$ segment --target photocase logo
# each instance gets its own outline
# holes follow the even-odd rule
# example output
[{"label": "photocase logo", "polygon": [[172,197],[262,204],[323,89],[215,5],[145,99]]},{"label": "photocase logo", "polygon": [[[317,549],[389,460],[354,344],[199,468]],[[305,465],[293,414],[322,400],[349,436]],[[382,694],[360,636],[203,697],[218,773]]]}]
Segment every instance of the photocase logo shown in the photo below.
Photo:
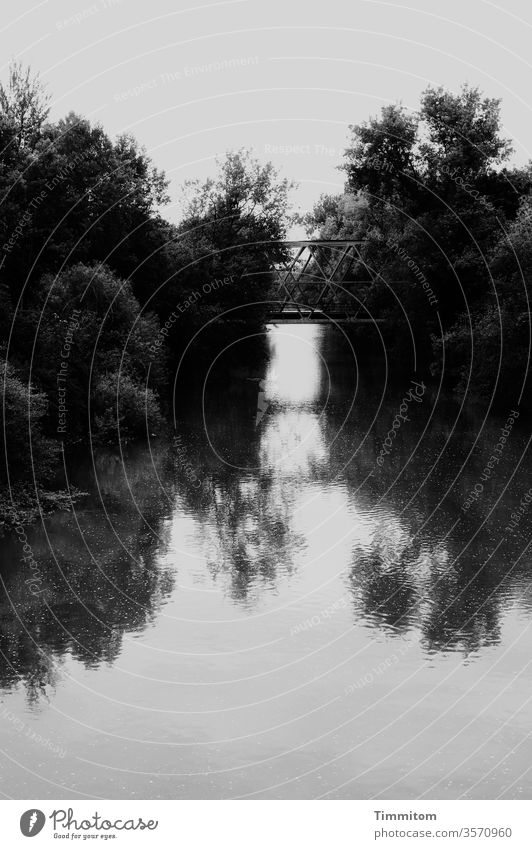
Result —
[{"label": "photocase logo", "polygon": [[23,835],[27,837],[33,837],[40,833],[44,826],[46,821],[45,813],[37,809],[30,809],[23,813],[20,819],[20,828]]}]

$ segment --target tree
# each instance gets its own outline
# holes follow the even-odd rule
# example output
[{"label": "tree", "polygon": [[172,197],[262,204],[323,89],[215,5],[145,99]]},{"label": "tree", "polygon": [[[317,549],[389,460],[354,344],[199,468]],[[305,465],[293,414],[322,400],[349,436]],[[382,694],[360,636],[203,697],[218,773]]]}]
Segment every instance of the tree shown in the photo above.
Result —
[{"label": "tree", "polygon": [[[310,231],[314,227],[323,237],[364,238],[363,256],[368,268],[378,274],[364,304],[379,317],[386,317],[393,330],[386,342],[397,355],[411,347],[413,331],[420,359],[430,358],[431,334],[439,333],[439,320],[448,334],[468,308],[479,315],[493,285],[490,264],[493,247],[518,213],[519,197],[532,189],[532,172],[530,166],[520,169],[502,167],[512,148],[501,132],[500,100],[483,97],[478,89],[465,85],[458,94],[430,87],[422,94],[419,112],[410,115],[401,105],[383,107],[380,116],[350,129],[352,136],[342,167],[346,174],[346,193],[335,200],[328,197],[319,204],[307,222]],[[421,293],[419,281],[431,288],[437,303],[437,312]],[[484,331],[494,323],[486,320]],[[352,198],[350,206],[346,206],[346,198]]]},{"label": "tree", "polygon": [[360,238],[364,237],[367,233],[371,223],[368,214],[370,210],[370,202],[364,191],[360,190],[355,193],[349,192],[337,196],[322,194],[311,212],[303,217],[303,223],[310,238],[318,236],[325,239]]},{"label": "tree", "polygon": [[262,228],[271,232],[271,236],[284,233],[286,228],[289,202],[288,194],[293,185],[287,178],[282,179],[272,163],[263,164],[252,156],[249,150],[242,149],[226,153],[225,158],[215,160],[219,170],[216,179],[209,179],[202,183],[197,180],[186,182],[183,189],[184,199],[184,220],[207,217],[211,224],[230,226],[231,232],[244,233],[246,226],[253,228],[260,222]]},{"label": "tree", "polygon": [[[493,290],[486,292],[482,301],[469,320],[465,315],[460,315],[455,323],[445,335],[443,342],[446,349],[448,379],[457,391],[463,392],[469,381],[483,398],[490,399],[493,394],[500,403],[517,405],[523,388],[530,388],[529,367],[532,336],[530,305],[532,297],[532,198],[528,196],[522,199],[516,219],[512,222],[506,234],[502,234],[490,255],[490,270],[493,280]],[[435,354],[441,357],[440,342],[434,339]],[[529,393],[525,393],[520,403],[528,405]]]},{"label": "tree", "polygon": [[496,165],[507,159],[512,150],[509,140],[501,138],[500,99],[482,97],[479,89],[465,84],[457,95],[442,89],[429,87],[422,95],[419,115],[426,138],[420,145],[420,156],[424,163],[424,171],[427,176],[440,175],[444,165],[450,170],[457,168],[463,178],[473,179],[490,173]]},{"label": "tree", "polygon": [[345,161],[341,168],[347,175],[347,189],[354,192],[362,190],[375,200],[395,202],[404,207],[410,197],[417,198],[418,191],[416,183],[419,179],[416,145],[419,122],[418,116],[409,116],[402,105],[390,105],[382,108],[380,118],[373,118],[363,124],[350,126],[352,141],[345,153]]},{"label": "tree", "polygon": [[0,111],[11,121],[15,131],[15,138],[17,149],[33,145],[49,113],[50,98],[40,80],[38,74],[32,75],[30,67],[24,68],[21,62],[14,62],[10,64],[8,81],[6,86],[0,82]]},{"label": "tree", "polygon": [[[289,196],[293,184],[281,176],[271,163],[262,164],[245,150],[227,153],[225,159],[217,160],[218,175],[205,181],[189,181],[184,186],[183,219],[176,229],[167,249],[168,262],[171,272],[158,301],[158,312],[162,320],[168,317],[178,303],[189,302],[184,320],[174,326],[173,344],[179,344],[184,323],[193,326],[212,316],[237,307],[230,317],[260,320],[265,308],[259,304],[270,297],[271,263],[285,255],[282,243],[291,219]],[[196,292],[201,295],[199,299],[189,297]],[[220,281],[229,281],[219,286]]]},{"label": "tree", "polygon": [[[88,434],[90,409],[94,412],[92,426],[96,433],[103,422],[111,384],[119,395],[123,383],[126,400],[131,398],[132,391],[138,392],[140,407],[146,394],[146,383],[149,377],[151,385],[148,395],[153,416],[153,430],[161,424],[158,389],[165,386],[167,376],[163,349],[157,348],[153,353],[151,348],[159,333],[159,324],[153,313],[144,314],[133,294],[130,284],[114,275],[108,267],[94,263],[90,265],[77,264],[55,276],[45,275],[39,287],[39,296],[32,310],[26,310],[24,336],[35,338],[35,353],[33,357],[32,379],[47,392],[49,399],[47,425],[51,433],[59,432],[65,442],[78,441]],[[128,437],[138,433],[138,408],[129,402],[122,413],[123,435]],[[58,387],[63,390],[68,414],[62,420]],[[108,417],[105,421],[105,436],[109,436],[109,423],[113,419]]]},{"label": "tree", "polygon": [[[157,211],[167,200],[165,175],[155,168],[143,149],[129,136],[122,136],[113,142],[101,128],[72,113],[56,124],[43,127],[31,151],[20,150],[14,163],[6,162],[8,170],[0,175],[0,186],[8,203],[4,239],[19,230],[18,236],[6,251],[5,272],[9,279],[13,298],[17,301],[22,289],[29,298],[41,274],[57,270],[64,263],[103,261],[122,277],[129,278],[147,298],[148,289],[156,285],[157,269],[144,265],[163,240],[157,233],[165,229]],[[21,227],[21,220],[29,223]]]}]

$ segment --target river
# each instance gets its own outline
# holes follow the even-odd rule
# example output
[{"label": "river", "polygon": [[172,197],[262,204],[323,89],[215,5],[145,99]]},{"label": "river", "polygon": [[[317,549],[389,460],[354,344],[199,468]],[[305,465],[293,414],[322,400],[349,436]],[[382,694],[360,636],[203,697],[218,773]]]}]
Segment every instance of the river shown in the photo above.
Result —
[{"label": "river", "polygon": [[[1,539],[0,738],[3,795],[15,798],[530,798],[532,664],[530,518],[526,496],[532,481],[527,431],[510,410],[486,418],[484,409],[458,406],[412,373],[391,382],[382,370],[357,369],[356,351],[339,330],[321,325],[285,325],[267,328],[268,359],[260,367],[234,366],[234,358],[217,357],[198,392],[177,399],[176,439],[114,452],[101,450],[71,473],[73,482],[90,492],[71,512],[58,512],[27,532],[39,573],[36,584],[16,536]],[[485,470],[498,444],[497,462]]]}]

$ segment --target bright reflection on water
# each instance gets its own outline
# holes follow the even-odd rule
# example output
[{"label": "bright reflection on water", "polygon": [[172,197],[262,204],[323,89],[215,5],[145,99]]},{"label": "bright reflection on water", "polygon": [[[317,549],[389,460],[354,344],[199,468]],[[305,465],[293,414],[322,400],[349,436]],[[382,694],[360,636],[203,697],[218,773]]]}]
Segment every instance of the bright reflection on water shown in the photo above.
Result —
[{"label": "bright reflection on water", "polygon": [[16,797],[275,797],[530,797],[530,612],[529,518],[510,535],[503,530],[530,484],[530,456],[516,469],[528,435],[515,426],[496,474],[485,485],[482,499],[468,512],[460,508],[478,480],[506,419],[492,419],[482,428],[482,415],[443,403],[429,390],[402,426],[382,468],[375,461],[410,381],[385,385],[379,371],[358,374],[349,343],[333,328],[287,325],[269,328],[267,362],[246,366],[220,357],[201,393],[180,396],[178,441],[97,456],[94,467],[78,470],[76,483],[92,493],[72,515],[57,514],[27,535],[42,572],[42,596],[30,596],[18,541],[8,538],[1,543],[4,587],[0,627],[1,744],[10,795]]},{"label": "bright reflection on water", "polygon": [[266,374],[266,397],[269,402],[294,407],[313,404],[318,400],[322,386],[323,368],[320,343],[325,326],[308,324],[299,326],[286,325],[281,328],[271,328],[268,339],[270,354],[270,358]]}]

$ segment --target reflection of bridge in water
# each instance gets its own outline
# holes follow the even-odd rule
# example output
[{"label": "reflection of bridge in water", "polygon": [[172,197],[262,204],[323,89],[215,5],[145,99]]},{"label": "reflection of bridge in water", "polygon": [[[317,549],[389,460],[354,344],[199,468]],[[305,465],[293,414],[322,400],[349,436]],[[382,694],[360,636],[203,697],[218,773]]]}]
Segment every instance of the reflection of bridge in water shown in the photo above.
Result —
[{"label": "reflection of bridge in water", "polygon": [[276,264],[275,271],[278,288],[278,307],[273,310],[268,318],[275,323],[303,322],[308,323],[375,323],[383,320],[370,317],[364,307],[364,300],[378,276],[372,272],[363,259],[361,249],[365,242],[361,240],[336,240],[316,239],[283,242],[292,252],[288,260]]}]

